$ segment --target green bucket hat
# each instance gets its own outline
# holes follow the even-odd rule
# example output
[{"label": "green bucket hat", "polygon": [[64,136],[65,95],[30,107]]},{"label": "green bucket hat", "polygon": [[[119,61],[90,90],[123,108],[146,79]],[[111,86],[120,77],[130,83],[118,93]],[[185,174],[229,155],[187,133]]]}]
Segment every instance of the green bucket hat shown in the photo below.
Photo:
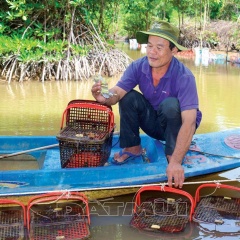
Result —
[{"label": "green bucket hat", "polygon": [[136,36],[137,42],[141,44],[145,44],[148,43],[148,39],[149,35],[158,36],[162,38],[166,39],[173,43],[180,51],[182,50],[186,50],[188,49],[184,47],[179,44],[178,43],[179,35],[180,33],[178,28],[174,26],[167,22],[163,21],[159,21],[153,25],[152,29],[151,29],[148,31],[141,31],[137,32]]}]

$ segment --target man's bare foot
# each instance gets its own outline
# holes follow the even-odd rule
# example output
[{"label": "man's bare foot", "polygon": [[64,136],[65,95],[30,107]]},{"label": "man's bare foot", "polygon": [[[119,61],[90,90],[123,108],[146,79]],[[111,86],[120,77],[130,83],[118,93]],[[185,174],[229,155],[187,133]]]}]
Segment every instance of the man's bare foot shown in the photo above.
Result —
[{"label": "man's bare foot", "polygon": [[114,155],[114,159],[118,162],[120,162],[118,163],[122,162],[128,158],[129,156],[128,154],[124,154],[124,152],[128,152],[132,154],[137,156],[140,155],[141,155],[142,151],[142,149],[140,145],[132,147],[129,147],[122,149],[122,153],[121,157],[119,153],[115,153]]}]

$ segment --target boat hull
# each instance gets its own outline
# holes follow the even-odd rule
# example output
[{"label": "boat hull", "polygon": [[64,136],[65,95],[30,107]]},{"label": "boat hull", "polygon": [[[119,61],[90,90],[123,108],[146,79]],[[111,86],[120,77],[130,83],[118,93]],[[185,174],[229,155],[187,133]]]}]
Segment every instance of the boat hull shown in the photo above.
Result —
[{"label": "boat hull", "polygon": [[[38,161],[39,169],[29,170],[9,170],[0,172],[0,196],[14,196],[38,194],[57,191],[83,191],[107,189],[112,189],[137,186],[143,184],[147,184],[159,182],[165,182],[167,179],[166,173],[167,161],[164,152],[164,143],[151,138],[143,134],[141,137],[141,143],[146,153],[143,158],[138,158],[123,165],[118,166],[112,165],[110,161],[114,154],[120,150],[118,142],[119,136],[115,135],[113,138],[113,146],[108,162],[103,167],[75,168],[61,168],[59,146],[51,148],[27,153],[32,156]],[[240,128],[214,133],[196,134],[193,139],[191,147],[183,162],[186,178],[213,173],[240,167]],[[55,136],[0,136],[0,155],[5,154],[9,154],[50,145],[59,144]]]}]

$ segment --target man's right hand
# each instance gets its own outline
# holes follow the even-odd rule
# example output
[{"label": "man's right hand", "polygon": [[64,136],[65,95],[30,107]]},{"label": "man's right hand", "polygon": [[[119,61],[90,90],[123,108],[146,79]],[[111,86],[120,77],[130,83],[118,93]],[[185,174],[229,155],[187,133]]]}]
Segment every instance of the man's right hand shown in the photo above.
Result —
[{"label": "man's right hand", "polygon": [[92,86],[91,91],[93,96],[96,100],[97,101],[100,103],[105,103],[106,99],[106,98],[102,96],[101,91],[101,83],[100,81],[96,83]]}]

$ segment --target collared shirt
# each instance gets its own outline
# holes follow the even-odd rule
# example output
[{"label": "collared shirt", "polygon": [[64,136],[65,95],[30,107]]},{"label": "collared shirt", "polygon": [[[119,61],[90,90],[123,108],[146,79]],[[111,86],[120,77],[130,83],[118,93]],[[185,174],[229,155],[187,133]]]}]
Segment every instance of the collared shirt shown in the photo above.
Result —
[{"label": "collared shirt", "polygon": [[191,71],[182,63],[177,59],[173,57],[168,69],[164,76],[161,79],[160,83],[156,87],[153,85],[152,70],[151,66],[149,64],[146,56],[131,63],[124,73],[120,80],[118,81],[117,86],[123,89],[128,92],[137,86],[144,96],[150,103],[156,111],[161,102],[168,97],[176,97],[179,101],[181,111],[193,109],[197,109],[197,116],[196,123],[198,127],[202,117],[201,111],[199,111],[199,107],[197,90],[196,85],[195,78]]}]

